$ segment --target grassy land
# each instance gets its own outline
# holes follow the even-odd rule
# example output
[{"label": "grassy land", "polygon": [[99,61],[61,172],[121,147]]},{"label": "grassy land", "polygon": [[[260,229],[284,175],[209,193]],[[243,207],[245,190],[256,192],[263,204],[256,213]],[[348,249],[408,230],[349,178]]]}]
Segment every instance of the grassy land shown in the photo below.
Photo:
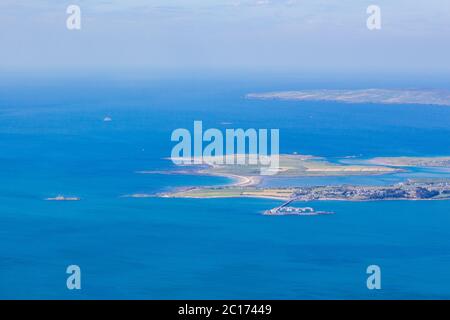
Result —
[{"label": "grassy land", "polygon": [[380,157],[369,160],[368,162],[372,164],[379,165],[384,165],[404,167],[412,166],[413,167],[450,167],[450,156],[444,157]]},{"label": "grassy land", "polygon": [[[339,176],[358,175],[385,174],[400,171],[397,169],[382,166],[366,165],[344,165],[331,163],[320,157],[297,155],[280,155],[279,162],[279,173],[275,176],[286,177],[323,176]],[[260,170],[261,166],[257,165],[219,165],[215,164],[205,169],[199,171],[199,173],[218,175],[234,175],[247,177],[260,175]]]},{"label": "grassy land", "polygon": [[270,198],[284,200],[290,198],[294,190],[290,188],[288,189],[281,189],[277,188],[269,189],[260,189],[249,187],[225,187],[223,188],[195,188],[187,190],[176,191],[171,193],[162,194],[161,196],[165,197],[182,198],[227,198],[242,197],[265,198]]}]

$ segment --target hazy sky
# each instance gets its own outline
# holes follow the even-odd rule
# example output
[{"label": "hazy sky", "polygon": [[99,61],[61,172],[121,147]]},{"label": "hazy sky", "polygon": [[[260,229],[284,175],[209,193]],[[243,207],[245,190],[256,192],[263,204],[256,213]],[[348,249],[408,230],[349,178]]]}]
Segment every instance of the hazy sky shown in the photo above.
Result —
[{"label": "hazy sky", "polygon": [[[155,68],[185,69],[200,68],[208,69],[307,70],[410,71],[450,71],[450,0],[381,0],[375,1],[355,0],[85,0],[0,0],[0,69],[73,68]],[[82,12],[82,28],[79,32],[66,30],[66,7],[71,4],[80,5]],[[382,30],[369,31],[366,26],[367,15],[366,10],[370,4],[380,5],[382,12]]]}]

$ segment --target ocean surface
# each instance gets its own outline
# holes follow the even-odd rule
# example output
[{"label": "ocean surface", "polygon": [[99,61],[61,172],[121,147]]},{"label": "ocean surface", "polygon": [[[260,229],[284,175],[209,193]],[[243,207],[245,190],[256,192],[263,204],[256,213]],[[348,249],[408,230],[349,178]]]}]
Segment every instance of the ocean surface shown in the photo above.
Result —
[{"label": "ocean surface", "polygon": [[[168,76],[99,75],[78,77],[14,74],[0,78],[0,298],[121,299],[306,299],[395,299],[450,298],[450,201],[316,202],[305,204],[320,210],[335,211],[335,215],[308,217],[288,216],[268,217],[261,214],[264,210],[279,205],[279,201],[263,199],[209,199],[123,198],[127,194],[159,192],[182,186],[222,184],[228,182],[226,178],[135,173],[141,170],[168,170],[174,167],[168,159],[173,145],[169,137],[175,128],[192,129],[194,120],[202,120],[205,128],[279,128],[281,153],[310,154],[334,159],[352,156],[364,159],[376,156],[415,156],[450,155],[450,107],[407,105],[345,104],[329,102],[292,102],[245,100],[245,93],[281,90],[334,88],[447,88],[448,80],[428,77],[301,77],[289,76],[247,77],[235,75],[208,77],[200,75]],[[395,183],[411,176],[441,176],[432,169],[394,176],[337,178],[311,178],[289,182],[293,185],[351,183]],[[82,290],[68,290],[66,268],[73,264],[79,265],[82,273]],[[366,268],[373,264],[381,266],[382,290],[368,290]],[[42,199],[59,195],[81,197],[79,202],[53,202]],[[102,121],[108,115],[112,122]]]}]

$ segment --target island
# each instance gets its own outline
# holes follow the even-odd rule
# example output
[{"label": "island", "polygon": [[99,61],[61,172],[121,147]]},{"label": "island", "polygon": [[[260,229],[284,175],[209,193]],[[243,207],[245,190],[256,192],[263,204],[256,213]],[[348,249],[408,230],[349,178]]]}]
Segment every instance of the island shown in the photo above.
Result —
[{"label": "island", "polygon": [[407,89],[370,89],[348,90],[332,90],[322,89],[320,90],[279,91],[274,92],[250,93],[246,95],[246,99],[271,99],[291,101],[330,101],[346,103],[367,103],[390,104],[407,104],[430,105],[435,105],[450,106],[450,92],[445,90],[429,90]]},{"label": "island", "polygon": [[[400,168],[396,168],[368,163],[367,165],[360,165],[342,164],[337,162],[333,163],[328,161],[322,157],[309,155],[289,154],[281,154],[279,157],[279,166],[277,172],[276,177],[303,177],[326,176],[375,175],[389,174],[404,171]],[[249,164],[247,159],[243,165],[237,164],[218,164],[221,157],[213,157],[204,158],[202,165],[184,165],[182,169],[178,169],[162,171],[147,170],[137,171],[140,174],[167,174],[171,175],[176,174],[221,176],[230,178],[234,180],[234,185],[243,186],[253,186],[258,185],[261,181],[261,164]]]},{"label": "island", "polygon": [[61,195],[57,195],[59,196],[46,198],[43,200],[48,201],[78,201],[82,200],[78,197],[66,197]]}]

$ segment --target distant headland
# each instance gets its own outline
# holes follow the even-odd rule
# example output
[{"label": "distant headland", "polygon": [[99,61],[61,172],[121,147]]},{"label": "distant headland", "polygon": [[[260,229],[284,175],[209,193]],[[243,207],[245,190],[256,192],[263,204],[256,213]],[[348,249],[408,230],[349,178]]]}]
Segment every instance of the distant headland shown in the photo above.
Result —
[{"label": "distant headland", "polygon": [[323,89],[321,90],[278,91],[274,92],[252,93],[247,94],[245,98],[252,99],[271,99],[291,101],[330,101],[346,103],[367,103],[390,104],[406,104],[435,105],[450,106],[450,92],[443,90],[429,90],[407,89],[371,89],[349,90],[329,90]]}]

